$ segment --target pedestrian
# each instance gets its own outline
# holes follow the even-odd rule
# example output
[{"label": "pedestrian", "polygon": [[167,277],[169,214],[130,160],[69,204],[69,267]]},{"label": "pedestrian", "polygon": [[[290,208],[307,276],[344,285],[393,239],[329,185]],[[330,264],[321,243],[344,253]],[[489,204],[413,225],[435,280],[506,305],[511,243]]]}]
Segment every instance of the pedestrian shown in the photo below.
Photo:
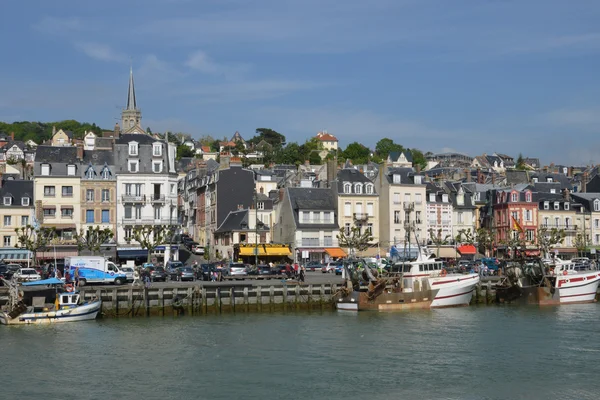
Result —
[{"label": "pedestrian", "polygon": [[300,269],[300,273],[299,280],[302,282],[306,281],[305,280],[305,268],[303,265]]},{"label": "pedestrian", "polygon": [[132,286],[136,286],[142,284],[142,282],[140,278],[140,273],[138,268],[134,268],[134,279],[132,283]]},{"label": "pedestrian", "polygon": [[75,287],[79,287],[80,275],[79,267],[76,267],[75,271],[74,272]]},{"label": "pedestrian", "polygon": [[62,279],[62,275],[60,270],[57,267],[55,270],[55,278],[60,279]]},{"label": "pedestrian", "polygon": [[70,270],[69,269],[65,269],[65,275],[64,273],[65,281],[68,284],[72,283],[71,282]]}]

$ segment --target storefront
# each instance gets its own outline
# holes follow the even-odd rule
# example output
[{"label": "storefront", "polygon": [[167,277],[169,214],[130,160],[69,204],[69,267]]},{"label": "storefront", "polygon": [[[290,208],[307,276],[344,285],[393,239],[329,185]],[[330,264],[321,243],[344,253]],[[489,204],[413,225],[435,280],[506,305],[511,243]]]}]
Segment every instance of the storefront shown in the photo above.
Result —
[{"label": "storefront", "polygon": [[32,253],[26,249],[8,248],[0,248],[0,260],[7,264],[16,263],[25,265],[31,262]]},{"label": "storefront", "polygon": [[473,245],[468,244],[466,245],[462,245],[458,247],[457,248],[458,253],[460,253],[461,258],[467,260],[474,260],[476,253],[477,255],[477,250],[475,246]]},{"label": "storefront", "polygon": [[236,244],[234,247],[234,260],[250,264],[254,264],[256,260],[256,256],[258,256],[258,263],[264,265],[271,262],[275,264],[278,263],[285,263],[290,262],[291,252],[288,245],[274,244],[258,244],[258,246],[253,244]]}]

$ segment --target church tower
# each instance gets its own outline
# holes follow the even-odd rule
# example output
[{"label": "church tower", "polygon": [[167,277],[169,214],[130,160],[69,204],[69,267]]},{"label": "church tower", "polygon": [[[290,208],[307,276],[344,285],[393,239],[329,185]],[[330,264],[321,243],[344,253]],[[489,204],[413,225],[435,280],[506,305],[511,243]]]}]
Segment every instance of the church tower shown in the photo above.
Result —
[{"label": "church tower", "polygon": [[141,110],[137,108],[135,92],[133,73],[132,68],[130,68],[130,72],[128,92],[127,104],[126,108],[122,110],[121,122],[122,126],[122,133],[145,133],[141,126]]}]

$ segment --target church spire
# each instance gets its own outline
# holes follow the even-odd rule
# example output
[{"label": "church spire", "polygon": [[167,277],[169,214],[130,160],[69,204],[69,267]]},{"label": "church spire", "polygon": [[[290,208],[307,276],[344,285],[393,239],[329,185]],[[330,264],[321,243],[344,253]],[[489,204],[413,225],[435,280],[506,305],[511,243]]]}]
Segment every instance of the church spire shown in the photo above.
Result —
[{"label": "church spire", "polygon": [[128,94],[127,105],[126,109],[129,110],[135,110],[137,109],[135,93],[134,81],[132,67],[130,67],[130,74],[129,83]]}]

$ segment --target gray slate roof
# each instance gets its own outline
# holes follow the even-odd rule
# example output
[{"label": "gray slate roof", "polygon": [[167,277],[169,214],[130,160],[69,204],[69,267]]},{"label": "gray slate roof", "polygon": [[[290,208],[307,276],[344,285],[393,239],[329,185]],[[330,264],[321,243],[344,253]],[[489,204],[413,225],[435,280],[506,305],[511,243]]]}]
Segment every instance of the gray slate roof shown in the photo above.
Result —
[{"label": "gray slate roof", "polygon": [[[349,168],[340,170],[337,175],[337,185],[339,194],[344,194],[343,185],[345,182],[356,183],[373,184],[372,181],[368,178],[361,172],[354,168]],[[365,188],[363,187],[361,195],[376,195],[375,185],[373,185],[373,194],[366,194]],[[352,194],[357,194],[353,192],[355,189],[353,184],[351,191]]]},{"label": "gray slate roof", "polygon": [[[34,207],[34,182],[31,180],[3,180],[0,190],[0,206],[4,207],[3,198],[8,196],[12,197],[12,205],[7,207]],[[21,206],[21,200],[24,196],[30,199],[29,206]]]},{"label": "gray slate roof", "polygon": [[299,218],[298,211],[326,211],[335,212],[336,206],[333,192],[331,189],[315,188],[286,188],[293,212],[295,221],[297,228],[304,229],[339,229],[334,216],[333,223],[325,224],[304,224],[300,223]]},{"label": "gray slate roof", "polygon": [[[219,228],[214,233],[223,233],[237,231],[250,231],[249,226],[248,220],[249,216],[249,211],[246,209],[242,210],[230,212]],[[260,219],[258,222],[258,231],[261,232],[269,231],[270,228],[263,223]]]}]

